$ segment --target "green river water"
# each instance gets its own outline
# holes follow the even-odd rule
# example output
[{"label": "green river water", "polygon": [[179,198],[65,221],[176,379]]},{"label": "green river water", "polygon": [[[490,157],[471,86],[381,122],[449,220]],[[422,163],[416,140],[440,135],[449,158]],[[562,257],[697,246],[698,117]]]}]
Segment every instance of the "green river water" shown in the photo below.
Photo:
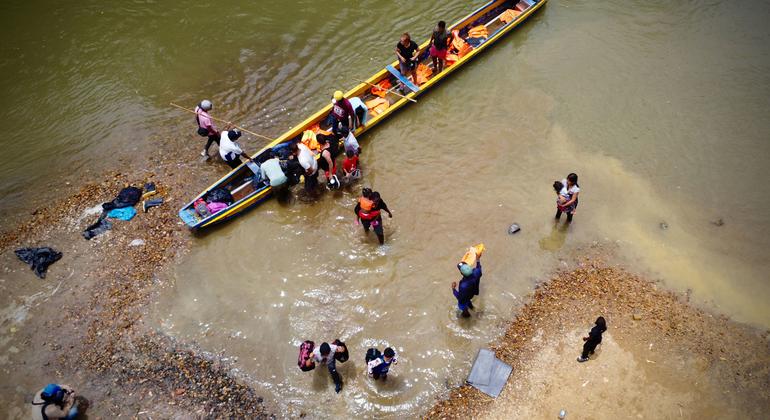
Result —
[{"label": "green river water", "polygon": [[[527,293],[579,247],[597,242],[613,248],[630,267],[677,290],[692,290],[693,301],[752,324],[770,328],[770,237],[768,172],[770,162],[770,4],[762,1],[616,1],[553,0],[520,28],[362,139],[364,183],[380,191],[395,215],[385,221],[388,244],[380,248],[352,222],[354,191],[326,194],[316,203],[266,204],[209,235],[199,237],[174,273],[177,286],[163,291],[154,314],[159,325],[173,335],[238,358],[237,365],[281,414],[288,415],[400,417],[422,413],[439,393],[463,380],[476,350],[496,337]],[[335,89],[347,89],[390,62],[397,36],[405,30],[424,41],[438,18],[453,22],[482,2],[295,1],[280,2],[78,2],[7,2],[2,5],[1,88],[5,99],[0,115],[6,126],[0,158],[0,214],[7,219],[51,195],[61,181],[77,182],[102,169],[141,163],[153,150],[152,133],[174,130],[197,152],[202,147],[188,116],[167,107],[170,101],[191,105],[205,97],[214,101],[216,113],[275,137],[323,105]],[[469,244],[487,244],[478,316],[469,321],[458,319],[449,285],[458,277],[454,264]],[[347,388],[336,396],[325,371],[302,373],[295,366],[296,345],[303,340],[330,341],[339,336],[350,345],[352,361],[339,367]],[[570,172],[579,173],[582,192],[575,224],[553,225],[554,196],[550,184]],[[363,353],[372,345],[393,345],[402,355],[387,384],[377,386],[363,376]],[[524,227],[515,237],[505,232],[512,221]]]}]

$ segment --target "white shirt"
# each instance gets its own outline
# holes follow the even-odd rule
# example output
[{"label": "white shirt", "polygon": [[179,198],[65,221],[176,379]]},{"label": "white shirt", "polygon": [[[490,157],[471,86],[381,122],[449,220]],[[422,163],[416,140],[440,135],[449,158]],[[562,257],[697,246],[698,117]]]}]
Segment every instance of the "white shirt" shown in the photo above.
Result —
[{"label": "white shirt", "polygon": [[560,190],[560,195],[567,197],[571,197],[576,193],[580,193],[580,189],[577,185],[573,185],[570,189],[568,186],[566,178],[562,180],[563,187],[561,191]]},{"label": "white shirt", "polygon": [[330,348],[330,352],[326,359],[321,355],[320,350],[320,345],[314,349],[312,355],[315,362],[322,364],[327,364],[334,359],[338,346],[333,344],[329,344]]},{"label": "white shirt", "polygon": [[355,153],[358,153],[358,149],[360,148],[359,144],[352,131],[351,132],[350,130],[348,135],[344,140],[344,147],[346,152],[350,150],[351,150]]},{"label": "white shirt", "polygon": [[299,150],[298,162],[306,171],[311,168],[314,174],[317,170],[318,165],[314,153],[305,145],[299,142],[298,146]]},{"label": "white shirt", "polygon": [[363,120],[360,121],[361,125],[365,125],[368,118],[368,109],[364,103],[360,98],[356,97],[352,97],[348,99],[350,103],[355,112],[358,108],[362,107],[364,110]]},{"label": "white shirt", "polygon": [[[367,372],[368,374],[372,374],[374,368],[378,366],[384,362],[384,360],[380,357],[379,357],[372,360],[367,363]],[[397,363],[397,359],[398,355],[395,351],[394,356],[391,361],[391,365]]]},{"label": "white shirt", "polygon": [[[221,158],[227,161],[233,160],[239,156],[243,152],[239,145],[235,142],[231,141],[228,136],[228,131],[222,131],[221,134],[219,146],[219,151]],[[230,158],[228,159],[228,154],[230,154]]]}]

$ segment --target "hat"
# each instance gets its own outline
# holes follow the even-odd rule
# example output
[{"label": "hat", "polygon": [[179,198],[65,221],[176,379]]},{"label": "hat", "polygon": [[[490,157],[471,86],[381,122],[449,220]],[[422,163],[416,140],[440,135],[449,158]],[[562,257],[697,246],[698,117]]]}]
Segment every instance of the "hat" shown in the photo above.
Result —
[{"label": "hat", "polygon": [[200,102],[200,108],[204,110],[204,111],[208,111],[212,109],[213,105],[211,101],[205,99]]},{"label": "hat", "polygon": [[228,131],[228,138],[231,140],[236,140],[241,137],[242,134],[240,130],[234,129]]},{"label": "hat", "polygon": [[338,90],[334,92],[333,97],[334,99],[338,101],[343,99],[343,92]]},{"label": "hat", "polygon": [[473,268],[467,264],[465,263],[458,263],[458,268],[461,273],[464,277],[466,277],[470,276],[473,272]]}]

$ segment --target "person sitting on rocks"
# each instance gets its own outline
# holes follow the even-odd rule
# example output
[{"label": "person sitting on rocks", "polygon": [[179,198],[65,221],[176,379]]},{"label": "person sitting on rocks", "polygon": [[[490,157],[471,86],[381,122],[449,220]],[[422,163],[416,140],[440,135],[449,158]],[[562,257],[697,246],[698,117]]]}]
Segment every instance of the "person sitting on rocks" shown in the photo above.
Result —
[{"label": "person sitting on rocks", "polygon": [[78,405],[74,389],[70,385],[49,384],[37,392],[33,398],[32,403],[32,419],[39,420],[47,420],[60,419],[71,420],[76,418],[79,414]]}]

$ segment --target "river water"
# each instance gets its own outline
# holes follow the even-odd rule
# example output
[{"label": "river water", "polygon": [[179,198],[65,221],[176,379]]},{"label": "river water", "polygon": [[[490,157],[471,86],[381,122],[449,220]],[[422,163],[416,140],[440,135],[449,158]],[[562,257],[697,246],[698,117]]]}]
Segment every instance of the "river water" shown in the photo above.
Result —
[{"label": "river water", "polygon": [[[395,215],[385,221],[387,244],[381,248],[354,223],[352,209],[358,190],[328,193],[315,203],[269,203],[195,241],[191,251],[173,272],[176,286],[162,292],[155,313],[159,325],[171,334],[238,358],[237,365],[285,415],[398,416],[421,414],[443,390],[462,381],[477,349],[495,338],[531,289],[579,247],[594,243],[611,244],[632,269],[659,279],[675,290],[691,290],[693,299],[744,322],[770,327],[770,221],[770,188],[764,178],[770,166],[770,28],[770,3],[759,1],[551,1],[523,26],[362,139],[365,183],[380,191]],[[173,128],[198,150],[188,117],[168,108],[169,100],[191,105],[204,96],[215,101],[215,112],[274,137],[321,106],[335,89],[348,88],[389,62],[399,33],[409,31],[422,42],[438,18],[453,22],[482,2],[425,1],[399,5],[361,0],[353,7],[332,1],[294,1],[277,10],[264,2],[83,2],[78,7],[39,1],[3,5],[2,89],[8,102],[0,111],[6,125],[0,174],[3,215],[10,215],[51,187],[51,176],[81,176],[85,171],[116,165],[114,155],[138,161],[152,151],[152,133]],[[346,390],[336,396],[326,372],[301,373],[294,363],[301,340],[330,341],[339,337],[348,343],[353,358],[340,367]],[[459,277],[454,265],[469,244],[486,243],[482,289],[474,319],[459,319],[449,285]],[[581,203],[572,226],[553,224],[554,195],[549,184],[571,172],[580,174]],[[363,376],[363,355],[368,346],[394,346],[402,358],[386,384],[375,384]],[[515,237],[505,233],[513,221],[523,226]]]}]

